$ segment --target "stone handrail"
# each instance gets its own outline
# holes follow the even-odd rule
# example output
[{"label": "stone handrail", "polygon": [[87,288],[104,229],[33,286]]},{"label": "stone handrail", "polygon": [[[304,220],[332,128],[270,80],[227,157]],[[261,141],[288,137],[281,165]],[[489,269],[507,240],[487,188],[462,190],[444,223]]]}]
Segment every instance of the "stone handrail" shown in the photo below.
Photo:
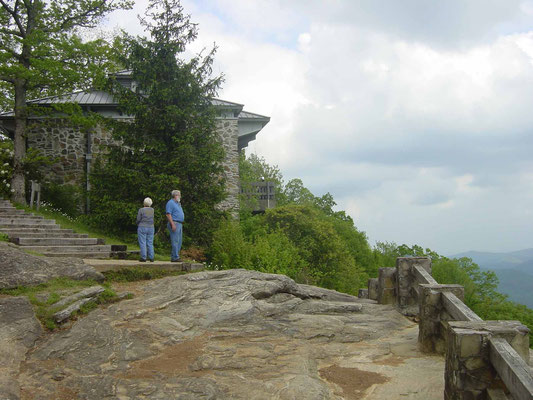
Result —
[{"label": "stone handrail", "polygon": [[489,354],[491,363],[515,399],[519,400],[526,399],[532,399],[533,388],[533,384],[528,364],[523,360],[509,343],[505,339],[499,338],[491,338],[489,341],[490,349]]},{"label": "stone handrail", "polygon": [[459,321],[482,321],[482,319],[476,314],[457,297],[454,293],[450,292],[442,292],[441,296],[444,307],[454,320]]},{"label": "stone handrail", "polygon": [[419,344],[422,351],[442,353],[446,353],[445,392],[443,397],[447,400],[488,399],[512,399],[504,393],[511,393],[513,400],[533,400],[533,380],[527,363],[529,359],[529,329],[518,321],[484,321],[468,307],[464,304],[464,287],[460,285],[439,285],[431,275],[431,259],[427,257],[399,257],[396,262],[396,268],[380,268],[378,278],[369,279],[368,290],[362,293],[382,304],[393,304],[406,315],[416,316],[419,320]]}]

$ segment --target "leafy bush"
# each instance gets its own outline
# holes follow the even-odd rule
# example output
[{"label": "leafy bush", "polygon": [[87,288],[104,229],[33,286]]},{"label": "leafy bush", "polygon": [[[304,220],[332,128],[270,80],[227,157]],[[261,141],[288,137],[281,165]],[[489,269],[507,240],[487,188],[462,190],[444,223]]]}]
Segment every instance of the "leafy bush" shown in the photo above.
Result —
[{"label": "leafy bush", "polygon": [[54,183],[50,183],[43,185],[43,192],[41,198],[51,209],[58,211],[70,217],[75,218],[83,213],[83,203],[84,205],[83,191],[80,187],[73,185],[62,185]]},{"label": "leafy bush", "polygon": [[[302,283],[312,284],[345,292],[355,294],[360,286],[365,285],[368,276],[360,262],[366,259],[372,260],[372,254],[364,235],[359,232],[346,221],[341,221],[325,213],[312,205],[296,205],[292,204],[269,210],[263,215],[252,216],[247,214],[240,222],[234,221],[225,221],[216,232],[209,254],[212,264],[220,268],[244,268],[258,270],[264,272],[285,274]],[[352,250],[351,246],[359,247]]]}]

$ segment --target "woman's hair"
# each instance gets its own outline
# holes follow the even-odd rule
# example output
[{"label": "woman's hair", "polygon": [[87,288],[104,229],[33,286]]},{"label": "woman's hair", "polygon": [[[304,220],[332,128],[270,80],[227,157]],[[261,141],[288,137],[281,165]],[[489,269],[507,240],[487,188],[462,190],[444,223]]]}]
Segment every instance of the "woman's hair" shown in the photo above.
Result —
[{"label": "woman's hair", "polygon": [[151,206],[153,202],[151,198],[147,197],[148,198],[145,198],[143,202],[144,204],[144,206],[149,207]]}]

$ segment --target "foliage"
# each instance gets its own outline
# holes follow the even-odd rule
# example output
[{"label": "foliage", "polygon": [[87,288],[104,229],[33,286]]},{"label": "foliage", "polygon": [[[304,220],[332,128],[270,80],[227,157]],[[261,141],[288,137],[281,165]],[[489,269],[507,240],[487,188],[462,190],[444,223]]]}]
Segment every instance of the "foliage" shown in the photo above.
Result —
[{"label": "foliage", "polygon": [[112,146],[105,162],[96,165],[93,175],[94,190],[91,191],[95,223],[117,230],[131,229],[138,209],[147,195],[153,199],[156,212],[156,231],[166,235],[164,210],[172,189],[180,189],[186,217],[184,243],[208,244],[209,238],[221,215],[214,207],[224,198],[224,184],[221,166],[224,154],[215,130],[215,112],[210,100],[220,85],[221,77],[210,77],[215,48],[206,55],[199,54],[186,61],[181,60],[185,47],[197,37],[197,28],[184,13],[178,0],[150,0],[147,15],[151,20],[140,20],[152,38],[124,36],[125,51],[121,61],[131,72],[136,85],[135,91],[123,87],[119,82],[111,82],[111,90],[119,101],[121,112],[134,118],[126,122],[114,120],[107,121],[119,145]]},{"label": "foliage", "polygon": [[4,294],[14,296],[29,295],[44,292],[52,292],[65,289],[90,287],[97,284],[97,282],[90,280],[74,280],[69,278],[61,277],[59,278],[55,278],[45,283],[33,286],[19,286],[15,288],[7,289],[0,289],[0,294]]},{"label": "foliage", "polygon": [[7,199],[9,199],[14,191],[11,187],[11,180],[13,172],[13,143],[8,139],[0,140],[0,197]]},{"label": "foliage", "polygon": [[[27,109],[27,99],[60,94],[78,88],[89,87],[102,80],[105,74],[105,68],[111,65],[109,61],[112,57],[111,47],[104,39],[84,40],[81,35],[81,28],[95,27],[102,18],[115,9],[131,7],[132,2],[127,0],[114,1],[110,0],[56,0],[52,2],[41,0],[27,1],[7,0],[0,3],[0,67],[0,92],[3,96],[1,107],[14,106],[15,121],[13,173],[12,186],[16,202],[24,203],[25,183],[23,161],[25,154],[25,142],[24,137],[28,129],[28,117],[32,111]],[[50,107],[49,112],[53,113],[54,109]]]},{"label": "foliage", "polygon": [[245,193],[252,193],[252,184],[258,182],[265,181],[274,183],[275,188],[275,195],[278,202],[284,196],[283,191],[283,177],[278,167],[269,165],[264,158],[252,153],[248,158],[243,150],[239,155],[239,176],[241,189],[244,193],[240,197],[240,210],[241,214],[246,214],[256,208],[258,199]]},{"label": "foliage", "polygon": [[75,218],[79,216],[83,212],[82,205],[84,204],[83,193],[81,189],[78,186],[65,184],[64,185],[53,183],[48,183],[43,186],[42,198],[46,203],[47,208],[50,208],[62,213],[68,217]]},{"label": "foliage", "polygon": [[210,254],[212,263],[219,268],[247,268],[265,272],[286,274],[300,282],[317,285],[349,293],[355,294],[360,286],[366,284],[368,275],[364,270],[365,266],[360,263],[373,259],[365,236],[352,227],[342,224],[347,223],[330,216],[310,205],[296,205],[292,204],[268,210],[264,215],[248,216],[239,222],[231,221],[224,222],[215,234]]},{"label": "foliage", "polygon": [[41,150],[33,148],[29,148],[27,151],[23,160],[23,164],[24,172],[28,180],[32,180],[38,182],[43,182],[45,179],[45,174],[46,168],[52,165],[55,160],[47,156],[45,156]]},{"label": "foliage", "polygon": [[342,211],[333,211],[336,204],[330,192],[318,197],[305,187],[300,179],[294,179],[284,185],[282,176],[277,166],[270,166],[264,159],[252,154],[248,159],[241,153],[240,162],[241,186],[265,179],[276,183],[277,207],[268,210],[262,215],[252,215],[249,203],[241,201],[240,221],[225,221],[216,232],[209,252],[210,262],[207,266],[212,269],[237,268],[246,268],[267,272],[285,274],[300,282],[317,285],[349,293],[356,294],[359,287],[365,286],[369,275],[377,274],[377,264],[374,253],[368,243],[366,235],[355,227],[353,220]]}]

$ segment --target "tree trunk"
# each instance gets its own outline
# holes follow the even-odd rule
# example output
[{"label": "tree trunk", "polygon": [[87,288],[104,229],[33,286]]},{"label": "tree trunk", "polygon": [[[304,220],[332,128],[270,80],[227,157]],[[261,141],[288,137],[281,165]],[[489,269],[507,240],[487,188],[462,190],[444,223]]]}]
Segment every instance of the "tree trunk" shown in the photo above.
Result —
[{"label": "tree trunk", "polygon": [[16,203],[26,204],[25,189],[25,179],[23,167],[23,162],[26,152],[26,134],[27,120],[26,97],[26,93],[25,80],[17,80],[15,83],[15,122],[14,145],[14,168],[11,187],[14,190],[12,198]]}]

